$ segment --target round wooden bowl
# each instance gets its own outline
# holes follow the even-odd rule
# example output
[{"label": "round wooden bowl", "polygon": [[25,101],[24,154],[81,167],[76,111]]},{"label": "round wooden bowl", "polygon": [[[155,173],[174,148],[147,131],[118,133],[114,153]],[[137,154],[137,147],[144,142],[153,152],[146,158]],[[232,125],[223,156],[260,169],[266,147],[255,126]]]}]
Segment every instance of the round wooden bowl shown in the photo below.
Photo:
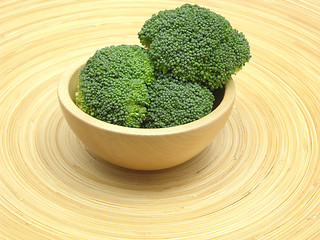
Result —
[{"label": "round wooden bowl", "polygon": [[124,127],[111,124],[96,119],[80,110],[75,104],[75,93],[77,89],[78,80],[78,76],[82,66],[77,65],[71,68],[62,76],[58,86],[58,95],[61,108],[64,116],[71,129],[96,157],[106,160],[116,165],[127,168],[138,170],[157,170],[172,167],[182,163],[190,159],[199,153],[212,142],[213,138],[221,131],[229,117],[233,107],[236,93],[234,84],[232,80],[227,85],[223,91],[218,92],[216,99],[220,99],[219,105],[208,115],[200,119],[190,123],[174,127],[157,129],[144,129]]}]

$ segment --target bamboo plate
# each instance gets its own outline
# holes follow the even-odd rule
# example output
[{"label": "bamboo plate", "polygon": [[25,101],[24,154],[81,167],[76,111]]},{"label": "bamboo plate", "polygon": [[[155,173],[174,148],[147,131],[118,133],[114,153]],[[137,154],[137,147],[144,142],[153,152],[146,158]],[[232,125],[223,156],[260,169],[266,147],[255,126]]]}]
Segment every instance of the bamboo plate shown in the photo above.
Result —
[{"label": "bamboo plate", "polygon": [[320,1],[279,1],[275,0],[257,1],[201,1],[197,3],[225,16],[234,27],[245,33],[251,45],[253,56],[250,63],[234,78],[237,89],[237,98],[235,107],[225,128],[203,152],[186,163],[171,169],[153,172],[140,172],[123,169],[93,158],[83,145],[70,130],[60,111],[56,93],[57,83],[62,73],[73,63],[88,58],[96,49],[113,44],[138,44],[137,33],[145,20],[161,9],[170,9],[181,5],[182,1],[61,1],[13,1],[3,0],[0,4],[0,113],[0,239],[78,239],[271,239],[320,239],[320,161],[319,157],[320,117],[319,99],[320,85]]}]

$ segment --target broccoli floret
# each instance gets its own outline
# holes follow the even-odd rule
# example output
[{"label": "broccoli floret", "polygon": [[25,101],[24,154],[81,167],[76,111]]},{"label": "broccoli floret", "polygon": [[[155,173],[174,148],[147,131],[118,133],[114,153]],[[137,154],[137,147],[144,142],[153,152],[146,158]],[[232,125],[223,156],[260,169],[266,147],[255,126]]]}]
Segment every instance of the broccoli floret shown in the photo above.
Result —
[{"label": "broccoli floret", "polygon": [[214,96],[210,90],[196,83],[186,83],[176,80],[169,76],[160,75],[157,79],[153,80],[148,88],[151,101],[147,111],[145,126],[147,128],[162,128],[175,126],[185,124],[201,118],[210,113],[212,110],[214,100]]},{"label": "broccoli floret", "polygon": [[148,54],[148,50],[144,49],[137,45],[120,45],[114,46],[106,47],[97,51],[87,62],[80,72],[79,77],[78,91],[76,94],[76,103],[78,107],[88,114],[96,118],[109,123],[123,126],[139,128],[142,123],[145,119],[146,113],[146,108],[150,102],[147,86],[154,77],[154,70]]},{"label": "broccoli floret", "polygon": [[156,71],[169,74],[176,79],[186,82],[197,82],[206,86],[211,90],[220,88],[230,80],[231,76],[244,66],[250,59],[250,49],[249,44],[243,33],[236,31],[224,17],[198,5],[185,4],[173,10],[165,10],[153,15],[149,20],[147,20],[138,34],[141,44],[150,49],[150,55]]}]

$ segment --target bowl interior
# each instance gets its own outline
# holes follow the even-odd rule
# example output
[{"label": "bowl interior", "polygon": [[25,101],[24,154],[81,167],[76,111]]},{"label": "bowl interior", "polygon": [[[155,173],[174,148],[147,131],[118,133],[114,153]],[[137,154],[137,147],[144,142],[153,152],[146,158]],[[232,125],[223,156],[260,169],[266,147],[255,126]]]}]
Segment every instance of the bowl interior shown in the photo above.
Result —
[{"label": "bowl interior", "polygon": [[218,89],[213,92],[215,99],[213,106],[213,109],[212,110],[216,109],[219,106],[223,99],[225,94],[225,87]]},{"label": "bowl interior", "polygon": [[83,66],[82,66],[76,70],[72,75],[69,82],[68,87],[68,92],[70,97],[75,104],[75,93],[77,92],[78,78],[81,70]]}]

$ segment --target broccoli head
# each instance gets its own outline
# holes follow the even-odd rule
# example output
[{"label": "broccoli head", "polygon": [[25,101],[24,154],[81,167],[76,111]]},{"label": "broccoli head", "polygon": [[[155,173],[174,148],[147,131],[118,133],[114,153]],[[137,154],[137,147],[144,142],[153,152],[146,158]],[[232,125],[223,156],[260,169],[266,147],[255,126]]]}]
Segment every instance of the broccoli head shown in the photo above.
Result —
[{"label": "broccoli head", "polygon": [[210,113],[212,110],[214,100],[214,96],[210,90],[196,83],[186,83],[176,80],[169,76],[160,76],[157,79],[153,80],[148,88],[150,99],[150,104],[147,111],[144,127],[149,128],[162,128],[175,126],[185,124],[201,118]]},{"label": "broccoli head", "polygon": [[249,44],[244,35],[233,28],[230,24],[224,17],[198,5],[185,4],[173,10],[165,10],[153,15],[150,19],[147,20],[138,34],[141,44],[150,49],[150,55],[156,71],[169,74],[174,78],[186,82],[197,82],[206,86],[211,90],[223,87],[230,79],[232,74],[241,69],[250,58],[250,49]]},{"label": "broccoli head", "polygon": [[146,113],[146,108],[150,102],[147,86],[154,77],[154,70],[148,54],[148,50],[136,45],[120,45],[114,46],[106,47],[97,51],[87,62],[80,72],[79,76],[78,91],[76,94],[76,104],[81,110],[94,117],[103,121],[113,124],[130,127],[139,127],[145,119]]}]

